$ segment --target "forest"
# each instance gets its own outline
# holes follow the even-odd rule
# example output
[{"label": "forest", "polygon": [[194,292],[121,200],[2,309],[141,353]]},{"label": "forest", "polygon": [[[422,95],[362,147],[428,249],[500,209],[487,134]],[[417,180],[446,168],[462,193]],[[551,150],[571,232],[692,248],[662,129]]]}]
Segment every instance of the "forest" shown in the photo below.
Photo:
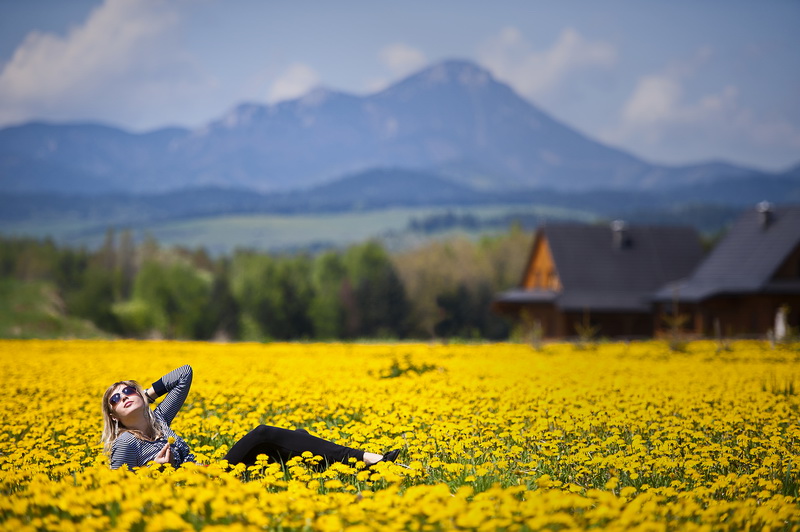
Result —
[{"label": "forest", "polygon": [[[61,246],[48,239],[0,237],[0,296],[7,301],[0,309],[0,335],[9,337],[93,336],[238,341],[405,339],[506,339],[514,325],[490,312],[490,302],[495,293],[518,284],[532,237],[518,226],[497,235],[474,240],[463,237],[435,240],[409,250],[390,253],[378,240],[314,253],[273,253],[239,248],[231,254],[213,257],[202,248],[162,247],[152,236],[136,243],[130,231],[108,229],[102,246],[94,250]],[[79,332],[53,325],[56,315],[88,325]],[[25,293],[47,301],[47,309],[24,320],[25,311],[35,304]]]}]

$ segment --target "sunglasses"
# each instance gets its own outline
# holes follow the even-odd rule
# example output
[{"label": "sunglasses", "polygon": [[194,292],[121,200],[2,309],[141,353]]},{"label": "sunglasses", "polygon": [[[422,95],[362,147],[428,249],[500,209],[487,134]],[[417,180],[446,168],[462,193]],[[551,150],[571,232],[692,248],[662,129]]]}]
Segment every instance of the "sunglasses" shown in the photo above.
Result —
[{"label": "sunglasses", "polygon": [[[138,393],[134,387],[130,386],[126,386],[120,391],[126,396],[130,396]],[[109,401],[111,406],[116,405],[121,399],[120,393],[115,393],[110,397]]]}]

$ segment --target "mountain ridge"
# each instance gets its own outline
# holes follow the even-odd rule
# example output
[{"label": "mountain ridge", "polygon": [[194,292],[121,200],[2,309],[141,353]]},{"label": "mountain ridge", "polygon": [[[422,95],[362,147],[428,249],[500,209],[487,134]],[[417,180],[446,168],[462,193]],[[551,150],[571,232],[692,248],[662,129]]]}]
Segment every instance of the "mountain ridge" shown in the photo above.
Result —
[{"label": "mountain ridge", "polygon": [[136,134],[108,125],[79,123],[49,124],[41,121],[0,129],[0,192],[75,192],[79,193],[130,192],[155,192],[212,186],[247,188],[263,192],[284,192],[314,188],[346,176],[376,168],[401,168],[435,175],[469,188],[490,192],[540,188],[579,191],[603,188],[654,190],[712,181],[720,176],[777,175],[718,161],[681,166],[654,165],[620,149],[605,145],[564,124],[516,94],[508,85],[496,81],[490,72],[466,60],[448,60],[426,68],[378,92],[361,97],[320,87],[297,99],[270,104],[240,103],[218,118],[196,129],[170,127]]},{"label": "mountain ridge", "polygon": [[110,192],[95,196],[49,192],[25,193],[8,193],[0,195],[0,226],[14,222],[76,217],[95,220],[99,226],[110,224],[140,223],[159,220],[233,214],[309,214],[384,209],[392,207],[518,205],[549,205],[575,208],[602,216],[618,217],[635,210],[660,209],[673,210],[680,205],[709,205],[742,208],[763,200],[775,203],[800,203],[800,177],[788,172],[778,177],[747,177],[714,181],[700,185],[687,185],[659,191],[597,189],[579,192],[550,189],[526,189],[490,193],[473,189],[437,176],[411,170],[378,168],[342,177],[338,180],[305,190],[275,193],[259,193],[249,189],[212,186],[153,193]]}]

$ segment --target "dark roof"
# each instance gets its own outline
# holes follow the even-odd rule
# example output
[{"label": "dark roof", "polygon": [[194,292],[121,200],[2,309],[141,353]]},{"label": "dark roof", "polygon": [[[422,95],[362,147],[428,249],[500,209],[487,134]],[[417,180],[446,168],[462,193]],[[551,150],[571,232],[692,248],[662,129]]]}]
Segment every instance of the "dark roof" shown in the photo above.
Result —
[{"label": "dark roof", "polygon": [[624,236],[623,245],[615,245],[615,233],[612,227],[580,224],[559,224],[542,227],[537,234],[537,240],[544,237],[548,242],[563,291],[555,296],[549,292],[516,290],[499,295],[497,302],[527,303],[554,301],[561,310],[630,311],[649,312],[653,293],[667,283],[689,276],[702,258],[703,251],[697,232],[689,227],[651,226],[627,226],[620,235]]},{"label": "dark roof", "polygon": [[[772,207],[763,204],[743,213],[706,259],[688,280],[668,285],[657,294],[658,300],[669,300],[675,297],[682,301],[696,302],[720,294],[767,293],[778,293],[796,290],[798,283],[790,281],[778,281],[770,280],[776,271],[800,243],[800,206]],[[770,218],[765,224],[765,217]]]}]

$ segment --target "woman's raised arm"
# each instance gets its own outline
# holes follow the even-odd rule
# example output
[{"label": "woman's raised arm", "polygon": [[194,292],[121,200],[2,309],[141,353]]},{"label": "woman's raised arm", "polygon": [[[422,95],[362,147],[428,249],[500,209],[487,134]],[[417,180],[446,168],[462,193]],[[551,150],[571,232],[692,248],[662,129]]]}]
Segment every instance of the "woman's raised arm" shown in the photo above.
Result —
[{"label": "woman's raised arm", "polygon": [[157,396],[161,396],[166,394],[166,396],[156,409],[163,417],[169,425],[184,403],[191,386],[193,375],[193,371],[190,365],[184,365],[168,373],[152,384],[152,388]]}]

